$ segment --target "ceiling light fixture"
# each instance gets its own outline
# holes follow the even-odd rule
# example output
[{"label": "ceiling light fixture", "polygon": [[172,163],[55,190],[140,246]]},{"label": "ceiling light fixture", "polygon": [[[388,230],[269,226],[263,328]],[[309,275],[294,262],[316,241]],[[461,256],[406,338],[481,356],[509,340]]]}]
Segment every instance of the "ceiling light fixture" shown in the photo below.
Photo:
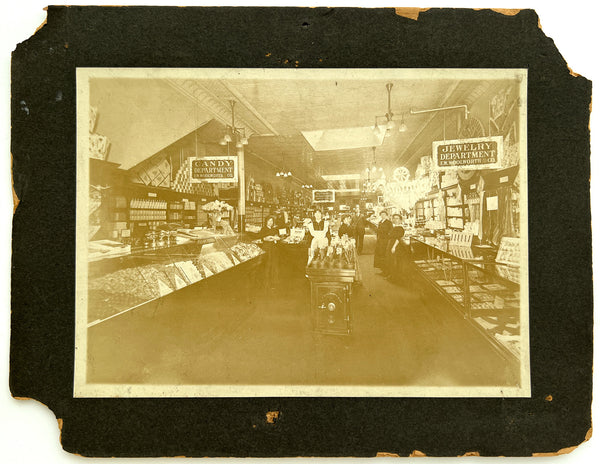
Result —
[{"label": "ceiling light fixture", "polygon": [[407,127],[404,121],[404,112],[402,115],[402,119],[400,125],[398,129],[399,132],[405,132],[407,131]]},{"label": "ceiling light fixture", "polygon": [[[396,128],[396,122],[394,119],[394,114],[391,108],[391,92],[393,87],[393,83],[387,83],[386,88],[388,96],[388,105],[386,114],[383,116],[376,116],[374,130],[376,134],[380,134],[385,129],[385,137],[389,137],[392,135],[392,131]],[[402,120],[398,128],[398,132],[407,132],[407,127],[404,121],[404,112],[402,115]],[[380,125],[377,118],[382,118],[385,117],[385,125]]]},{"label": "ceiling light fixture", "polygon": [[244,147],[242,146],[248,145],[248,138],[246,135],[245,128],[237,128],[235,125],[235,100],[230,100],[232,120],[231,121],[231,125],[226,125],[226,131],[222,139],[219,140],[219,144],[223,146],[227,145],[235,140],[236,148],[240,149]]},{"label": "ceiling light fixture", "polygon": [[283,158],[283,154],[282,156],[282,160],[281,165],[284,166],[284,167],[275,174],[277,178],[278,177],[282,177],[285,178],[292,177],[292,174],[290,170],[285,170],[285,166]]}]

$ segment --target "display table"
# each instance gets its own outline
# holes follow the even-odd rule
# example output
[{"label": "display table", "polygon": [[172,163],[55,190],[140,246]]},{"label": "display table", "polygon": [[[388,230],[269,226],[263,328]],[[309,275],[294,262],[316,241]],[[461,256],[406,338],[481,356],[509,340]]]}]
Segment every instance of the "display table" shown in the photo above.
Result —
[{"label": "display table", "polygon": [[329,262],[313,261],[306,269],[306,277],[310,280],[311,294],[310,306],[314,332],[329,334],[349,335],[352,330],[352,314],[351,307],[352,287],[356,272],[354,266],[337,262]]}]

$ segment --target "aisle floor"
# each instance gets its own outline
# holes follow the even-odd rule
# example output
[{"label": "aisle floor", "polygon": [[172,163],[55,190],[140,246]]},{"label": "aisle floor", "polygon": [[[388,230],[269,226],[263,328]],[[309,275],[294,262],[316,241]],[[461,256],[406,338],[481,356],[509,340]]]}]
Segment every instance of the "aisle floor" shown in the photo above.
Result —
[{"label": "aisle floor", "polygon": [[413,282],[406,288],[387,281],[372,268],[374,236],[365,236],[365,252],[360,258],[363,281],[353,289],[353,333],[349,336],[315,334],[311,328],[309,283],[304,276],[282,282],[277,291],[267,290],[263,297],[251,297],[258,293],[240,291],[201,296],[191,291],[182,291],[170,298],[173,304],[156,304],[134,310],[88,329],[88,355],[87,378],[89,383],[158,384],[237,384],[423,386],[516,386],[519,378],[518,367],[504,360],[474,327],[432,290],[424,295]]}]

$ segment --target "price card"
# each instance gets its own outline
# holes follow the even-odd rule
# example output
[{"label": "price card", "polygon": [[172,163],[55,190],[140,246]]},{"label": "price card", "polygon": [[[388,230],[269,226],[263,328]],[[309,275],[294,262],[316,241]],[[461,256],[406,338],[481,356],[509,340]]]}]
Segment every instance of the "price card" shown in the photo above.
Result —
[{"label": "price card", "polygon": [[498,210],[498,197],[496,196],[492,196],[494,197],[490,197],[486,198],[486,207],[488,211],[491,211]]}]

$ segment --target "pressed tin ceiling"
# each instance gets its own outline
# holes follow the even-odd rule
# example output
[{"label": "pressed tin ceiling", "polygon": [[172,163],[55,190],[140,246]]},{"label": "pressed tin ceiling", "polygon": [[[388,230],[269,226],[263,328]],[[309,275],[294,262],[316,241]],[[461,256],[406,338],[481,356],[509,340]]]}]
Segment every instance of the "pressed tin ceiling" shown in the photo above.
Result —
[{"label": "pressed tin ceiling", "polygon": [[[463,104],[471,105],[482,94],[502,83],[498,81],[459,80],[441,79],[434,80],[347,79],[336,80],[294,79],[209,79],[163,79],[160,95],[172,115],[173,109],[168,102],[178,102],[184,117],[200,124],[210,119],[215,119],[224,126],[231,123],[231,100],[235,100],[235,115],[236,127],[243,127],[250,138],[246,150],[276,165],[283,164],[303,181],[315,183],[321,175],[359,174],[373,163],[389,172],[400,165],[413,169],[421,156],[430,154],[431,142],[443,135],[443,125],[455,123],[460,111],[447,112],[445,123],[441,113],[410,114],[411,108],[416,110]],[[403,118],[407,128],[405,132],[393,130],[391,136],[386,138],[365,136],[375,124],[375,117],[385,115],[388,107],[386,85],[389,81],[393,84],[390,102],[397,128]],[[157,152],[152,144],[153,152],[136,151],[137,160],[113,159],[129,167]],[[144,93],[144,87],[154,88],[157,80],[138,80],[136,94]],[[163,148],[175,142],[177,138],[163,141]],[[120,142],[106,133],[114,147]],[[378,124],[385,124],[385,118],[378,118]],[[180,104],[182,98],[188,103]],[[195,109],[190,112],[190,103]],[[147,98],[154,98],[150,92]]]}]

